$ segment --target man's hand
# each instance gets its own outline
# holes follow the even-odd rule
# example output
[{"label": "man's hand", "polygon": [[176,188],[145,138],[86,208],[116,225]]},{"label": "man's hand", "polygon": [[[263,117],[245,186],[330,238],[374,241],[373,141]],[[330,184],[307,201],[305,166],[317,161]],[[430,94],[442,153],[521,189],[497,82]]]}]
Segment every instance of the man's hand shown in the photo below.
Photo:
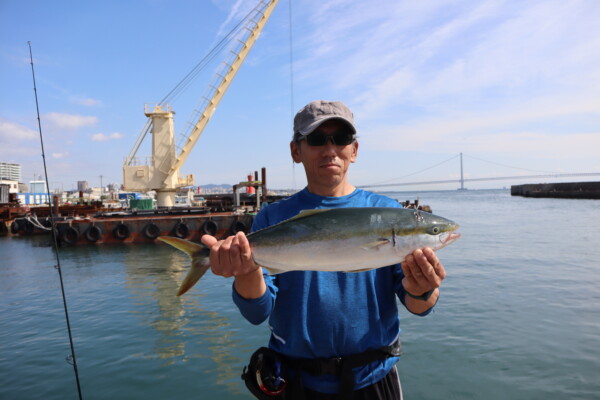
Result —
[{"label": "man's hand", "polygon": [[216,275],[227,277],[235,277],[235,289],[241,296],[248,299],[261,297],[264,293],[266,289],[261,267],[253,261],[251,248],[246,236],[243,232],[238,232],[236,235],[230,236],[223,240],[218,240],[214,237],[209,235],[204,235],[201,239],[202,243],[210,248],[210,261],[212,272]]},{"label": "man's hand", "polygon": [[[439,288],[443,280],[446,276],[446,271],[433,250],[429,248],[415,250],[413,253],[408,255],[402,263],[402,269],[405,276],[402,282],[405,291],[413,295],[418,296],[435,289]],[[406,298],[406,304],[410,311],[417,313],[421,313],[432,307],[435,303],[439,295],[438,291],[435,291],[429,300],[425,301],[414,299],[408,296]]]},{"label": "man's hand", "polygon": [[216,275],[227,277],[238,276],[247,274],[259,268],[252,258],[252,251],[246,236],[243,232],[239,232],[235,235],[230,236],[223,240],[217,240],[215,237],[208,235],[201,236],[202,243],[210,248],[210,260],[212,272]]}]

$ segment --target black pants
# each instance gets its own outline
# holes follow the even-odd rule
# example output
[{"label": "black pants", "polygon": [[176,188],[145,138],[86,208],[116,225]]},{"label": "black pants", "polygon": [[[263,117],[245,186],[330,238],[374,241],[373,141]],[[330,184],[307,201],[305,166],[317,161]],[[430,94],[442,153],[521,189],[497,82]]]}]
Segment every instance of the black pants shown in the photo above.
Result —
[{"label": "black pants", "polygon": [[[396,366],[394,366],[386,376],[378,382],[374,384],[358,390],[354,391],[352,399],[355,400],[402,400],[402,392],[399,377]],[[307,400],[344,400],[336,394],[326,394],[317,392],[304,388],[304,395],[295,394],[294,398],[303,398]]]}]

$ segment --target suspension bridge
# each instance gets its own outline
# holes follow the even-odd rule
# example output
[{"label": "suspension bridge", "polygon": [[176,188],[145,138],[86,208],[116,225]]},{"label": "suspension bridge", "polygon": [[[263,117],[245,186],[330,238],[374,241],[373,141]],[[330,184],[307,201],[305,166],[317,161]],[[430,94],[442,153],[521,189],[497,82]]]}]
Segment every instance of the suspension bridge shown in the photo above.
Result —
[{"label": "suspension bridge", "polygon": [[[443,164],[460,157],[460,178],[454,179],[435,180],[425,181],[402,181],[371,184],[358,186],[361,188],[377,188],[399,186],[411,186],[458,183],[460,186],[457,190],[466,190],[465,183],[472,182],[499,181],[506,181],[526,179],[545,179],[575,177],[591,177],[600,176],[600,172],[574,173],[557,173],[547,172],[539,174],[503,176],[472,178],[464,178],[463,161],[463,153],[434,165],[408,175],[406,177],[415,175]],[[467,157],[505,167],[533,172],[542,172],[497,163],[470,156]]]}]

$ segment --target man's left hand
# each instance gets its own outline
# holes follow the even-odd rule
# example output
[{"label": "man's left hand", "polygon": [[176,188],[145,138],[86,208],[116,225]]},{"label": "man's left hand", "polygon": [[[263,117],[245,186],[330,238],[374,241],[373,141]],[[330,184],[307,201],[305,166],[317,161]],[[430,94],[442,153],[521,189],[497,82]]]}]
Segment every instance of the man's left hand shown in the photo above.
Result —
[{"label": "man's left hand", "polygon": [[419,296],[427,292],[438,288],[446,275],[445,269],[433,250],[429,248],[415,250],[412,254],[407,255],[404,261],[401,265],[405,276],[402,282],[404,289],[408,292],[414,295]]}]

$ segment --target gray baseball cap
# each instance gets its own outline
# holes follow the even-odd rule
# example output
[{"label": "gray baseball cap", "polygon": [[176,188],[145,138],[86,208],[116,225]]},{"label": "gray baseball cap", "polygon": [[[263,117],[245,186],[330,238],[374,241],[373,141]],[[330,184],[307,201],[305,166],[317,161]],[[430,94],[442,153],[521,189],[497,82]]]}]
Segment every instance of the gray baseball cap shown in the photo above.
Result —
[{"label": "gray baseball cap", "polygon": [[333,119],[338,119],[347,123],[352,129],[354,134],[356,134],[356,129],[354,125],[353,113],[342,101],[333,101],[317,100],[309,103],[296,114],[294,120],[294,135],[298,135],[306,136],[312,132],[325,121]]}]

